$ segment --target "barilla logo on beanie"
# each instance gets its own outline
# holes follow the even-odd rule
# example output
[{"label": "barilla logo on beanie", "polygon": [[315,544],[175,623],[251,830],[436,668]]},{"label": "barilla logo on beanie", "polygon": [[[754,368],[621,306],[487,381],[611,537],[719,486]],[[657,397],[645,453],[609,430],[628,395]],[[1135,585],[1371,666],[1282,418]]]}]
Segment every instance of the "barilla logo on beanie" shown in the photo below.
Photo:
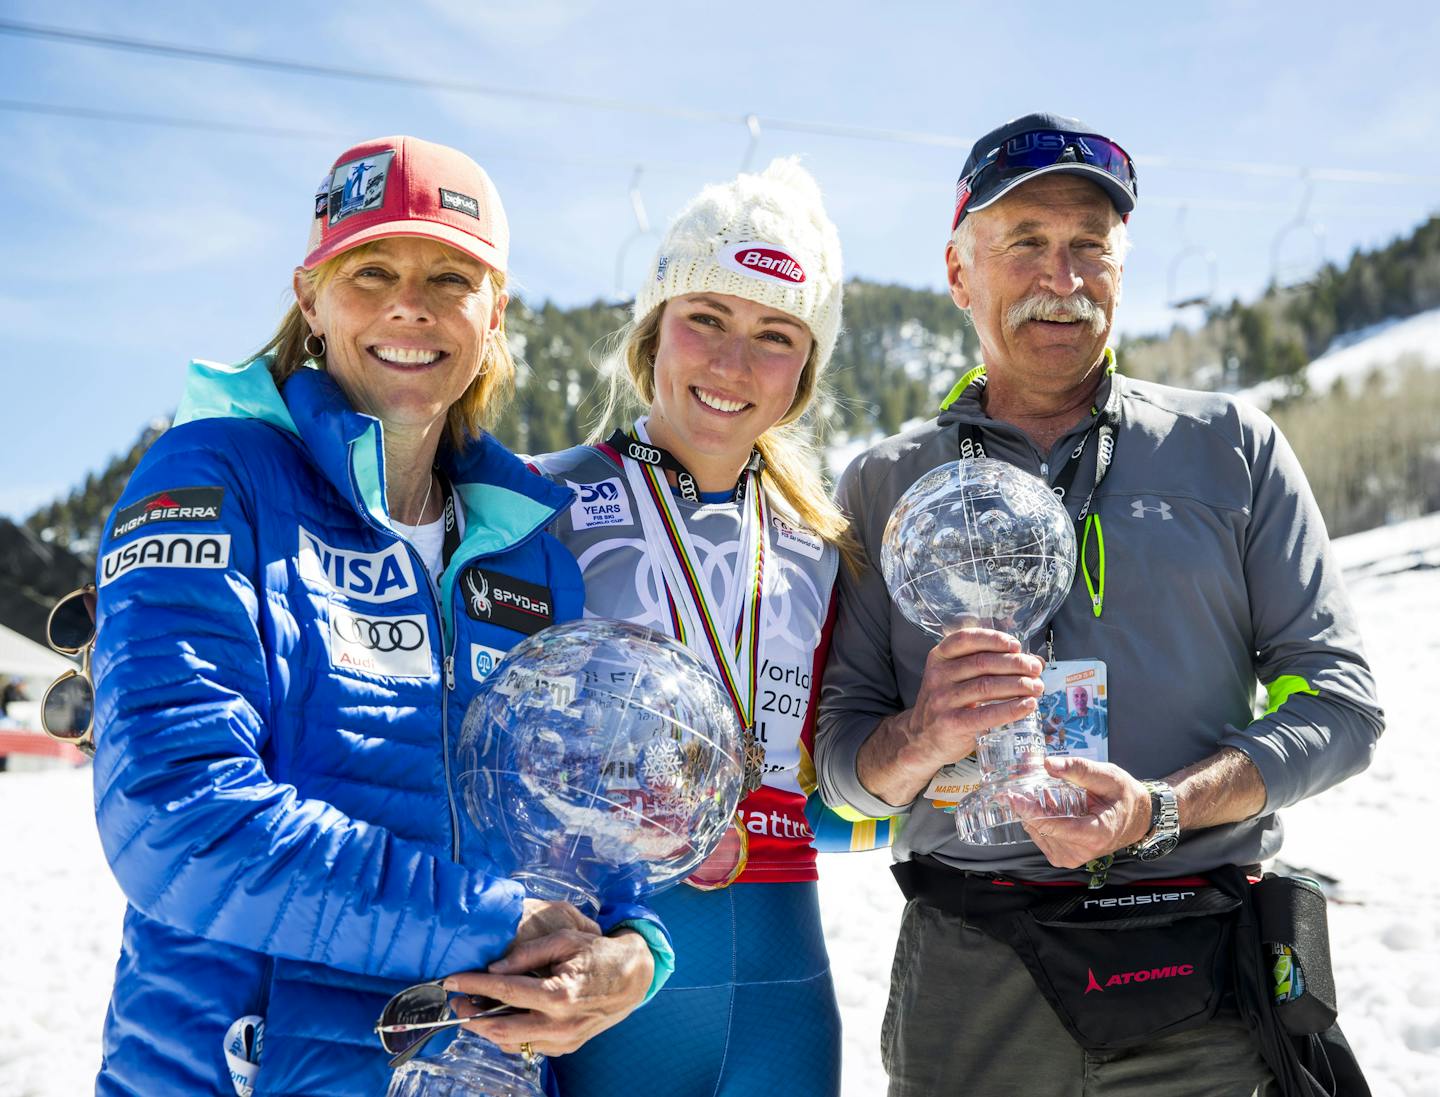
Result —
[{"label": "barilla logo on beanie", "polygon": [[788,284],[800,284],[806,282],[806,274],[801,264],[785,250],[766,242],[749,241],[729,246],[722,250],[718,257],[721,265],[750,277],[772,279]]}]

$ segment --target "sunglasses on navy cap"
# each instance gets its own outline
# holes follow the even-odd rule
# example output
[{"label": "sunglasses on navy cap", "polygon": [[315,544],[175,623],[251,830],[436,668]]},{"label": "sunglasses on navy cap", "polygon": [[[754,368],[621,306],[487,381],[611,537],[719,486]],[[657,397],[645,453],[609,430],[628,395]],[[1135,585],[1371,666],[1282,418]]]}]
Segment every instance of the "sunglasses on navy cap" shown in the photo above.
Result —
[{"label": "sunglasses on navy cap", "polygon": [[1032,175],[1058,171],[1089,175],[1104,189],[1123,216],[1133,209],[1138,191],[1137,177],[1131,157],[1117,144],[1102,135],[1045,128],[1030,130],[1010,135],[987,154],[958,181],[952,232],[964,215],[987,207]]}]

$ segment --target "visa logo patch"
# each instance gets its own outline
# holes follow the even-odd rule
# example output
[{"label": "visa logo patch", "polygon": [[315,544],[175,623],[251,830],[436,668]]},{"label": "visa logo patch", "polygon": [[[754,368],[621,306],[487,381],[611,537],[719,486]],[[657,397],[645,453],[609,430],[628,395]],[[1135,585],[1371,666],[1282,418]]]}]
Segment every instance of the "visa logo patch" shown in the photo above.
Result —
[{"label": "visa logo patch", "polygon": [[577,494],[577,501],[571,506],[570,511],[573,528],[577,530],[633,524],[629,498],[619,477],[590,484],[567,483]]},{"label": "visa logo patch", "polygon": [[419,593],[410,555],[398,542],[379,552],[371,553],[332,547],[300,525],[298,531],[299,548],[298,569],[302,578],[328,587],[337,593],[372,603],[390,603]]}]

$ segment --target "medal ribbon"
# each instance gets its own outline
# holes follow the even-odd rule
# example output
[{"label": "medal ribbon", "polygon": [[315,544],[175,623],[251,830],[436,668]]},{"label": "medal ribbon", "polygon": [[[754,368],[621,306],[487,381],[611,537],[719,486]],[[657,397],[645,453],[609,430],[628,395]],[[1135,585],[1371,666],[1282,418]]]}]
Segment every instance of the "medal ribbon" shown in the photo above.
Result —
[{"label": "medal ribbon", "polygon": [[[659,462],[642,461],[623,450],[625,470],[651,551],[660,562],[675,637],[702,656],[708,655],[745,729],[753,728],[761,654],[763,596],[769,510],[757,482],[745,484],[737,573],[725,606],[716,615],[699,566],[699,558]],[[651,445],[642,420],[636,423],[635,432],[644,444]],[[759,474],[749,469],[741,475],[747,480]]]}]

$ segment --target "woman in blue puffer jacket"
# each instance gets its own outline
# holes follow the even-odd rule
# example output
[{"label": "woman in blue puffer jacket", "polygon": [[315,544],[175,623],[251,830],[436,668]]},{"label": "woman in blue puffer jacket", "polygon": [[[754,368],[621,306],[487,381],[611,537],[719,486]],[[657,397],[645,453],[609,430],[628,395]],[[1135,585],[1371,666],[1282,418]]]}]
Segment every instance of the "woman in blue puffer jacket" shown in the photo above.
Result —
[{"label": "woman in blue puffer jacket", "polygon": [[[506,1022],[504,1050],[562,1054],[624,1016],[660,984],[674,963],[664,931],[645,907],[614,901],[592,922],[572,906],[526,899],[519,884],[488,874],[455,792],[456,740],[467,705],[495,658],[528,633],[580,614],[584,595],[575,561],[544,529],[574,496],[536,476],[480,428],[514,378],[503,326],[508,229],[494,184],[466,155],[411,137],[367,141],[339,156],[317,197],[309,251],[294,280],[297,303],[262,356],[239,368],[195,362],[176,423],[146,454],[106,526],[100,552],[95,803],[104,849],[129,902],[97,1093],[347,1096],[385,1091],[388,1058],[371,1031],[386,999],[404,985],[543,952],[554,977],[527,990],[536,1010]],[[263,1024],[263,1046],[233,1037]],[[488,599],[464,598],[483,583]]]}]

